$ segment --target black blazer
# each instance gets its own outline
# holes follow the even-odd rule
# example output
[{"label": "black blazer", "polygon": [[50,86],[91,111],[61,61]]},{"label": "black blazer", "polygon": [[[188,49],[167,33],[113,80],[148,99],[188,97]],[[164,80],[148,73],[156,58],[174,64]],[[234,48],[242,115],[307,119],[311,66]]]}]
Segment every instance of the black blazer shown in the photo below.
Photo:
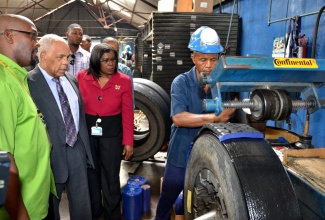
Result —
[{"label": "black blazer", "polygon": [[[51,165],[56,183],[65,183],[68,177],[68,172],[66,160],[66,153],[65,149],[66,145],[66,134],[65,125],[60,111],[54,96],[38,66],[36,68],[30,71],[28,75],[28,83],[31,95],[36,105],[43,115],[49,135],[52,147],[51,156]],[[83,102],[79,90],[77,80],[70,74],[66,72],[66,76],[78,96],[79,104],[79,132],[78,139],[81,139],[82,144],[73,147],[84,148],[86,153],[88,166],[94,167],[94,165],[91,153],[89,139],[86,122]],[[75,142],[79,144],[79,141]]]}]

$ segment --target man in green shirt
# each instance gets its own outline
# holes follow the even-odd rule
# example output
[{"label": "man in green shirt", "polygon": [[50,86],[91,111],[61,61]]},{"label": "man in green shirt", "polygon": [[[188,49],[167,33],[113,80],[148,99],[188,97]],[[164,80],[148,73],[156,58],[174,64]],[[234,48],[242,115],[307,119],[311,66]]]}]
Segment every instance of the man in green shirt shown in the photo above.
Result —
[{"label": "man in green shirt", "polygon": [[46,129],[40,118],[36,107],[30,95],[27,82],[27,72],[23,67],[35,64],[35,60],[37,49],[39,45],[37,41],[37,30],[33,22],[23,16],[6,14],[7,15],[0,15],[0,94],[0,151],[7,151],[11,162],[10,169],[9,185],[6,200],[5,206],[0,209],[0,219],[20,219],[18,220],[31,219],[40,220],[45,218],[47,214],[50,190],[55,189],[52,172],[50,166],[50,143],[46,133]]}]

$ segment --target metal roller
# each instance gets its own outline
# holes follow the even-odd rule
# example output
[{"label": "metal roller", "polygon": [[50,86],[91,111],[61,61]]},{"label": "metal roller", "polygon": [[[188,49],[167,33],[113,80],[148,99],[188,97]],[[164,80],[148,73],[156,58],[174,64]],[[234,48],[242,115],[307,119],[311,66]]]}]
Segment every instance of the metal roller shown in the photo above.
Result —
[{"label": "metal roller", "polygon": [[263,121],[270,120],[279,121],[288,119],[292,111],[293,110],[304,109],[313,110],[317,105],[316,101],[312,99],[306,100],[291,100],[290,94],[285,90],[278,90],[258,89],[253,91],[250,97],[249,101],[226,101],[222,103],[220,100],[216,99],[203,101],[203,109],[208,112],[215,111],[217,115],[220,114],[221,110],[225,108],[234,108],[238,109],[249,108],[251,112],[252,119],[259,121]]},{"label": "metal roller", "polygon": [[276,121],[286,120],[290,115],[292,111],[292,102],[290,96],[290,94],[285,90],[273,90],[276,95],[277,95],[279,103],[278,104],[278,112],[270,119]]},{"label": "metal roller", "polygon": [[264,121],[269,119],[273,117],[279,110],[278,102],[278,98],[272,90],[271,90],[264,89],[254,90],[250,97],[251,100],[254,100],[254,103],[259,103],[258,106],[259,108],[250,109],[252,114],[251,114],[253,119],[257,121]]}]

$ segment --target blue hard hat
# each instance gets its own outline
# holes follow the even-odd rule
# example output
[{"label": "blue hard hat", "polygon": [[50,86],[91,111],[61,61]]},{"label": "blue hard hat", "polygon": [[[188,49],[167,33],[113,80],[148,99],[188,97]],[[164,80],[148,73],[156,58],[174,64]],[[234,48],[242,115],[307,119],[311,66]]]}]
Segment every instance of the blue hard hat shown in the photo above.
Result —
[{"label": "blue hard hat", "polygon": [[188,47],[190,50],[208,54],[215,54],[223,52],[224,48],[222,47],[220,43],[220,39],[216,31],[213,29],[207,26],[203,26],[199,28],[191,35],[190,41]]},{"label": "blue hard hat", "polygon": [[131,51],[131,47],[128,45],[127,44],[125,48],[127,51]]}]

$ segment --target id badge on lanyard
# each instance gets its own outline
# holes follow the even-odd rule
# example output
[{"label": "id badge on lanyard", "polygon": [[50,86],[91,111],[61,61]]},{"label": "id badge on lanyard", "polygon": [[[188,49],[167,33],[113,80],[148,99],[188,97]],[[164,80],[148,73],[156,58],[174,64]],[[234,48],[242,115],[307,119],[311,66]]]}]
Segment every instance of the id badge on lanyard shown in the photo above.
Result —
[{"label": "id badge on lanyard", "polygon": [[101,121],[101,120],[99,117],[96,121],[96,122],[95,126],[91,127],[91,135],[96,136],[102,136],[102,131],[103,133],[102,127],[98,126],[98,123],[102,122]]}]

